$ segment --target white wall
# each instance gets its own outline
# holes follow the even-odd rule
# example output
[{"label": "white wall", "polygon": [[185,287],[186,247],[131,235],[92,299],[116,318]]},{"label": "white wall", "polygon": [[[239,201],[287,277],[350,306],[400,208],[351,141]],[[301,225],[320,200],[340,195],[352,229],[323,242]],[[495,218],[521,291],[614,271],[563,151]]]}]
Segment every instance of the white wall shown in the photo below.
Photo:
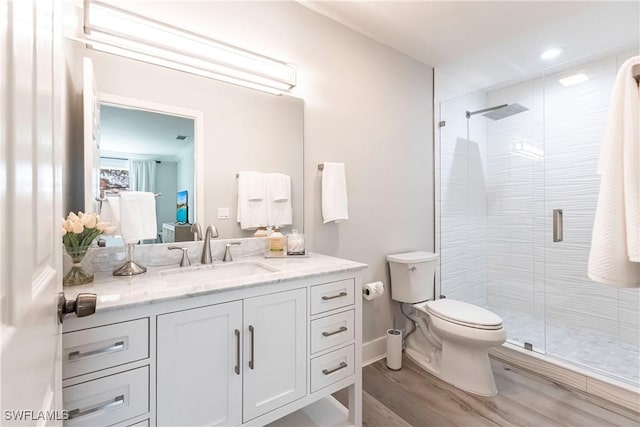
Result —
[{"label": "white wall", "polygon": [[[170,21],[174,24],[244,48],[292,63],[298,68],[298,82],[293,94],[304,99],[304,221],[308,244],[312,250],[367,263],[369,268],[364,275],[364,281],[382,280],[389,284],[386,254],[419,249],[433,250],[432,111],[432,69],[385,46],[293,2],[167,2],[129,2],[122,5],[157,19]],[[350,220],[339,225],[322,223],[320,200],[320,175],[316,165],[325,161],[337,161],[346,163]],[[364,341],[383,336],[391,323],[391,302],[387,296],[364,306]]]},{"label": "white wall", "polygon": [[195,216],[194,195],[194,181],[195,161],[194,144],[190,144],[178,155],[177,170],[176,191],[188,190],[188,222],[193,224]]},{"label": "white wall", "polygon": [[167,223],[174,224],[176,219],[176,193],[178,190],[176,183],[178,164],[175,162],[162,160],[156,167],[156,192],[163,193],[156,200],[156,214],[158,233],[162,235],[162,224]]}]

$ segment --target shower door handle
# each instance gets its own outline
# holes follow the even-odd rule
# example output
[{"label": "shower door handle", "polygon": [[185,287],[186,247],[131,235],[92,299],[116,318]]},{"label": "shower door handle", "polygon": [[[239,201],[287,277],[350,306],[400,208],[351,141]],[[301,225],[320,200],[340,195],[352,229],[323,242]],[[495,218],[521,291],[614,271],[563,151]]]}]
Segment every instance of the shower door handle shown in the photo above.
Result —
[{"label": "shower door handle", "polygon": [[563,209],[553,209],[553,242],[563,242]]}]

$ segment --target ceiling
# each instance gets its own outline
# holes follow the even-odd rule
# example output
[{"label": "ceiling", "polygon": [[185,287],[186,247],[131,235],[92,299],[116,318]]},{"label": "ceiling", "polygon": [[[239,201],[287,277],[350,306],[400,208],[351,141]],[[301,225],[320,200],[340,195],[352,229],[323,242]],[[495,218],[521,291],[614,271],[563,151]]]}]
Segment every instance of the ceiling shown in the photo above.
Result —
[{"label": "ceiling", "polygon": [[[177,157],[188,145],[193,144],[194,128],[194,120],[187,118],[148,111],[111,106],[102,104],[100,110],[100,151],[112,155],[118,153],[135,155],[131,158],[141,159],[175,161]],[[182,141],[176,139],[177,134],[189,137]]]},{"label": "ceiling", "polygon": [[[549,68],[558,69],[560,64],[593,58],[615,50],[637,48],[640,43],[640,1],[577,1],[301,1],[303,5],[368,36],[475,88],[485,88],[509,81],[521,80]],[[566,49],[563,55],[551,61],[540,60],[540,54],[550,46],[560,46]]]}]

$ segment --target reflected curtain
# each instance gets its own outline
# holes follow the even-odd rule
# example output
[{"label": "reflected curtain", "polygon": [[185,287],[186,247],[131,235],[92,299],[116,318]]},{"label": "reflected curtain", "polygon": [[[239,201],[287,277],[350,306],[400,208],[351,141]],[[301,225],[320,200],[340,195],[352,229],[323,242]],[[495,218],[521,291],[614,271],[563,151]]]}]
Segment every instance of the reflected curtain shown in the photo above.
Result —
[{"label": "reflected curtain", "polygon": [[155,161],[151,161],[129,160],[129,186],[131,191],[137,191],[156,192],[156,170],[157,166]]}]

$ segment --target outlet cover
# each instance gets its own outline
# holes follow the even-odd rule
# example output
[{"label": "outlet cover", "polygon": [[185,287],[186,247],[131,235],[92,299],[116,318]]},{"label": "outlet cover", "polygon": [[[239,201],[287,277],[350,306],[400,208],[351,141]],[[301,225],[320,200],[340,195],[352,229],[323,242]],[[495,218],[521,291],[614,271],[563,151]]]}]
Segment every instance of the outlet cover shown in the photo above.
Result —
[{"label": "outlet cover", "polygon": [[223,207],[225,208],[218,208],[218,219],[222,219],[221,220],[230,218],[230,209],[227,207]]}]

